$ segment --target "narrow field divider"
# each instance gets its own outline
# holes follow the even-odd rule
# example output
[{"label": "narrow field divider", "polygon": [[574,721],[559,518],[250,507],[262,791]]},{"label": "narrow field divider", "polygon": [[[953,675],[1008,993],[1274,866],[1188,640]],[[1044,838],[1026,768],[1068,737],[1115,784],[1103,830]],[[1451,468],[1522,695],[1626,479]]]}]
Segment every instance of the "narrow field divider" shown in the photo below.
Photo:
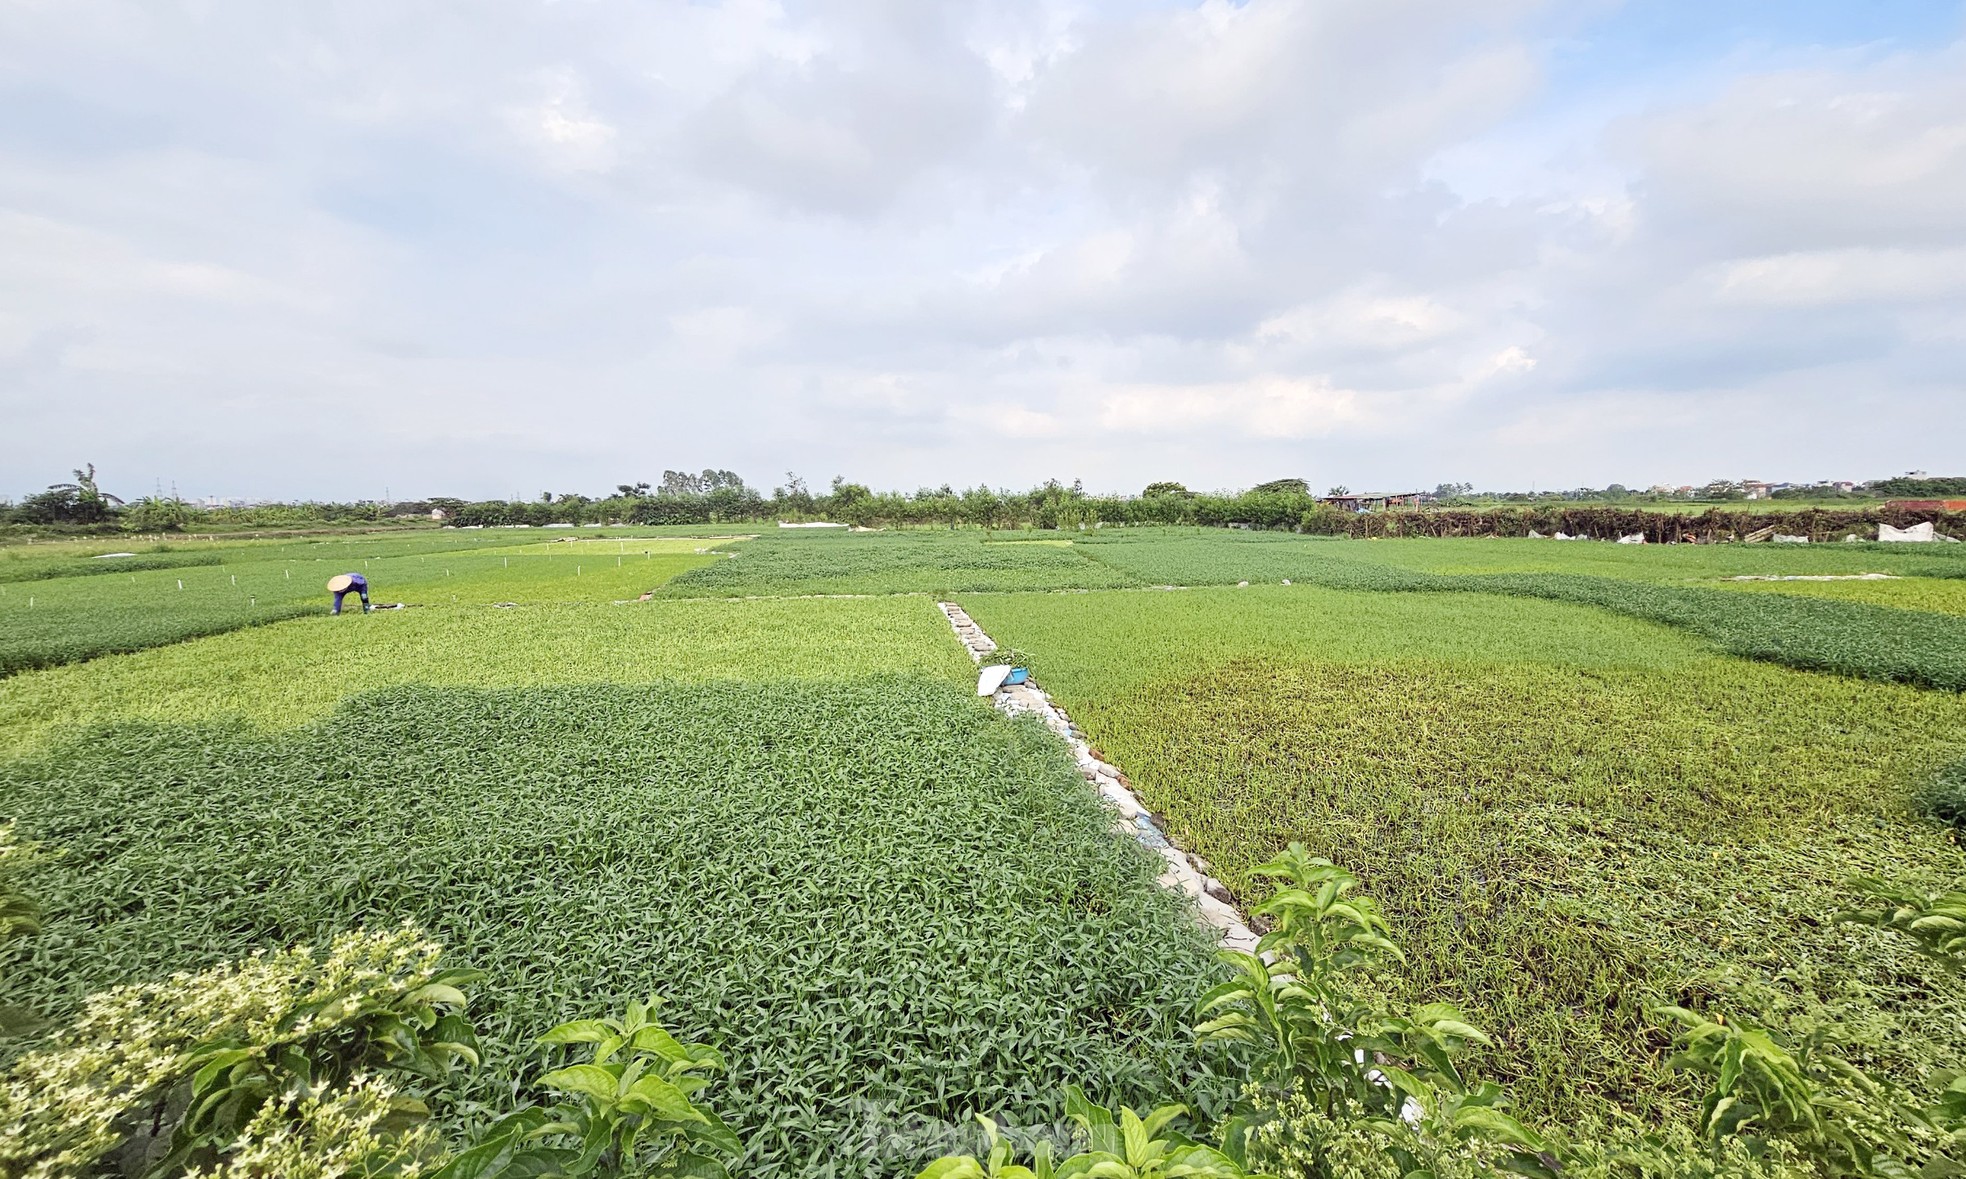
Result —
[{"label": "narrow field divider", "polygon": [[[1082,776],[1117,813],[1114,832],[1136,840],[1162,860],[1165,866],[1157,882],[1165,889],[1185,895],[1204,924],[1216,931],[1224,947],[1254,952],[1259,939],[1235,907],[1229,889],[1211,875],[1208,863],[1175,846],[1132,790],[1129,778],[1118,768],[1097,757],[1084,734],[1057,703],[1032,680],[999,688],[993,695],[993,704],[1009,716],[1034,715],[1069,745]],[[945,600],[937,603],[972,659],[979,665],[995,656],[1000,648],[960,606]]]}]

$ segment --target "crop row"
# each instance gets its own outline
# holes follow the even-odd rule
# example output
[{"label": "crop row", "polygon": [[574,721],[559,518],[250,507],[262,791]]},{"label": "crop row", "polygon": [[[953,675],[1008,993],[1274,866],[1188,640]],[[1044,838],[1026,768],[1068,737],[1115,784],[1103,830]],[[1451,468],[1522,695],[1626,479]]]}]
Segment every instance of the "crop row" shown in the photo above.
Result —
[{"label": "crop row", "polygon": [[1188,1086],[1201,1066],[1182,1022],[1209,969],[1206,942],[1154,882],[1156,860],[1120,839],[1056,742],[1031,722],[1009,724],[946,681],[886,678],[825,685],[596,687],[494,691],[406,688],[355,699],[326,722],[271,736],[234,726],[127,726],[99,729],[48,756],[0,768],[0,791],[25,834],[65,853],[38,881],[46,928],[0,998],[64,1017],[84,992],[353,928],[415,920],[490,978],[474,1011],[487,1066],[436,1095],[454,1132],[506,1102],[497,1078],[525,1075],[528,1038],[542,1027],[660,991],[674,1024],[719,1046],[732,1065],[723,1105],[750,1145],[741,1172],[755,1176],[913,1173],[974,1110],[1053,1120],[1067,1080],[1140,1104]]}]

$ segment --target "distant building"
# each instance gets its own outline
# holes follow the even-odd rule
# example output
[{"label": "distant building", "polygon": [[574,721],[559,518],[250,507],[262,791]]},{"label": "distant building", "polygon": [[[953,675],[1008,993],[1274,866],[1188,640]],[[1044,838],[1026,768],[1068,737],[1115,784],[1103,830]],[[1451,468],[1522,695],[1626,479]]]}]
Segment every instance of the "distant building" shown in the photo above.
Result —
[{"label": "distant building", "polygon": [[1752,500],[1765,499],[1769,497],[1775,485],[1760,480],[1743,480],[1740,485],[1747,499]]},{"label": "distant building", "polygon": [[1366,493],[1337,495],[1321,497],[1319,502],[1342,510],[1356,513],[1393,508],[1416,507],[1437,502],[1436,498],[1431,492],[1415,492],[1398,493]]},{"label": "distant building", "polygon": [[448,518],[448,514],[441,506],[430,509],[429,518],[434,521],[443,521]]},{"label": "distant building", "polygon": [[1834,481],[1829,484],[1830,487],[1839,492],[1848,493],[1856,490],[1857,484],[1852,481]]}]

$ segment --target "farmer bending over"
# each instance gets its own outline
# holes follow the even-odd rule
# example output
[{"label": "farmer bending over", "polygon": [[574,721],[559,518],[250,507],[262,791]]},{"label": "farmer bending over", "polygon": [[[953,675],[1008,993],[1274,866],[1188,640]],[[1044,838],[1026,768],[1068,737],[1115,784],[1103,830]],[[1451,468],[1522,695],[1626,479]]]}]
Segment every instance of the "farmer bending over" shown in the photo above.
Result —
[{"label": "farmer bending over", "polygon": [[338,615],[341,611],[344,596],[351,592],[358,593],[365,613],[371,610],[366,579],[361,573],[346,573],[331,578],[326,585],[333,595],[331,614]]}]

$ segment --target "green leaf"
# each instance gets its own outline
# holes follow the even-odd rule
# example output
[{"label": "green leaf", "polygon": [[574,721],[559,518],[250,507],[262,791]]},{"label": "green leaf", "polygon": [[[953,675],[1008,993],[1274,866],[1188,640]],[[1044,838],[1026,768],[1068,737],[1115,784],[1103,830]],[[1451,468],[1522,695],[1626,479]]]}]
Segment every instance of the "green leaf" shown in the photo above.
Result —
[{"label": "green leaf", "polygon": [[590,1064],[578,1064],[551,1072],[540,1078],[539,1083],[548,1088],[585,1095],[605,1105],[612,1105],[617,1097],[618,1081],[615,1073],[606,1068]]},{"label": "green leaf", "polygon": [[694,1106],[701,1119],[701,1123],[687,1126],[684,1131],[685,1135],[695,1142],[710,1146],[724,1153],[732,1155],[742,1154],[744,1147],[743,1142],[735,1132],[714,1113],[699,1106]]},{"label": "green leaf", "polygon": [[630,1046],[640,1050],[652,1052],[665,1059],[673,1061],[690,1061],[694,1059],[689,1051],[666,1030],[656,1025],[649,1025],[636,1030],[628,1041]]},{"label": "green leaf", "polygon": [[629,1087],[624,1097],[641,1101],[659,1116],[670,1121],[707,1122],[707,1116],[694,1105],[676,1086],[658,1075],[650,1074],[640,1078]]},{"label": "green leaf", "polygon": [[934,1161],[917,1175],[917,1179],[989,1179],[981,1163],[972,1156],[949,1156]]},{"label": "green leaf", "polygon": [[725,1164],[719,1160],[691,1151],[683,1151],[664,1158],[657,1169],[647,1173],[651,1178],[660,1177],[667,1179],[728,1179],[729,1173]]},{"label": "green leaf", "polygon": [[1542,1140],[1516,1120],[1491,1107],[1475,1106],[1457,1108],[1451,1118],[1451,1124],[1456,1132],[1497,1144],[1541,1149]]},{"label": "green leaf", "polygon": [[535,1041],[542,1045],[584,1043],[600,1043],[614,1036],[614,1030],[601,1020],[589,1019],[567,1022],[554,1028]]},{"label": "green leaf", "polygon": [[430,983],[410,993],[407,997],[410,1001],[432,1004],[445,1004],[463,1008],[469,1004],[465,995],[455,987],[440,983]]}]

